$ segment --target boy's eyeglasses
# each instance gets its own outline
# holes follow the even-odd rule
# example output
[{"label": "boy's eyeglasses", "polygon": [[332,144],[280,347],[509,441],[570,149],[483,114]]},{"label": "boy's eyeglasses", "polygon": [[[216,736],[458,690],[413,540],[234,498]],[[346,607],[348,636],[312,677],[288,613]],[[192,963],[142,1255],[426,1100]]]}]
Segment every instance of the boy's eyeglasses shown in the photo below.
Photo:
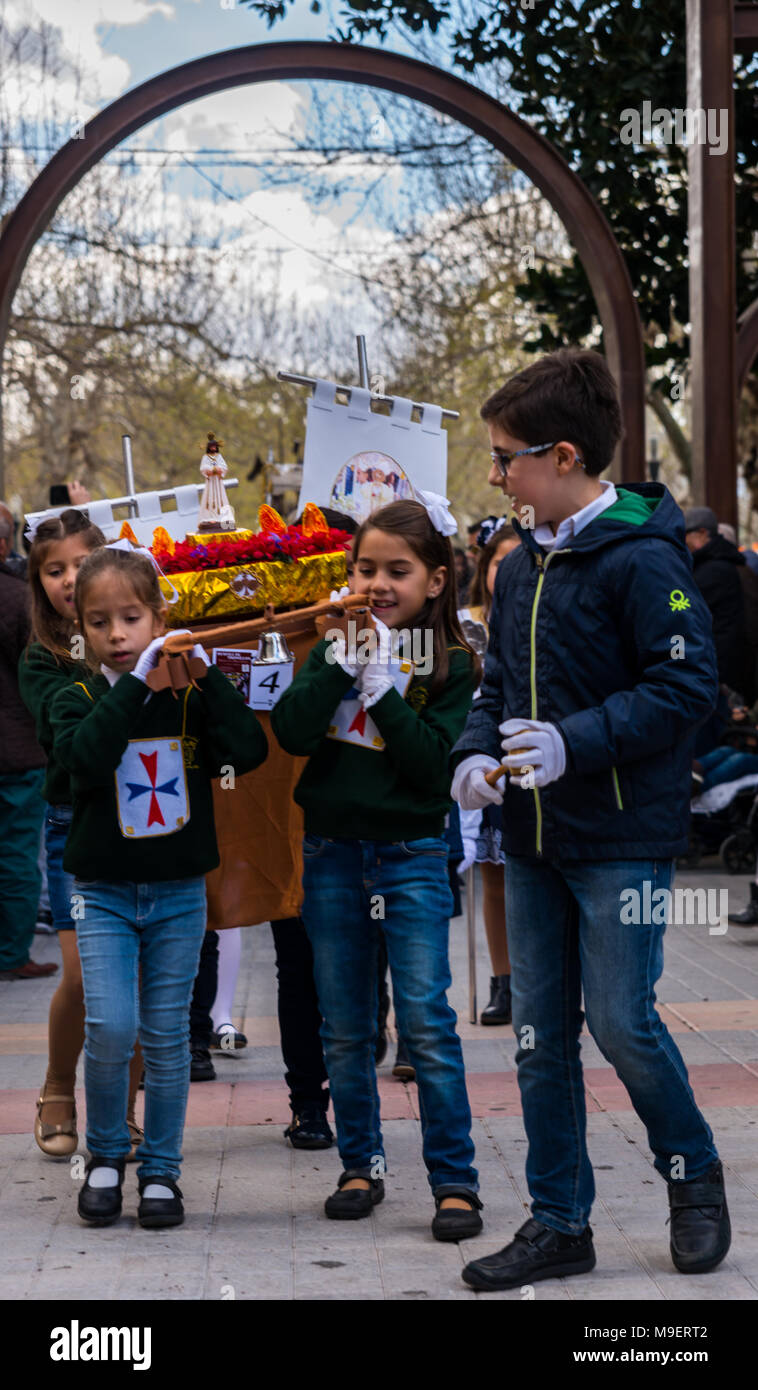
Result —
[{"label": "boy's eyeglasses", "polygon": [[[492,461],[499,469],[503,477],[506,477],[507,469],[512,460],[520,456],[543,453],[556,446],[553,442],[509,452],[495,448],[491,450],[490,455]],[[584,464],[578,453],[576,459],[583,469]]]}]

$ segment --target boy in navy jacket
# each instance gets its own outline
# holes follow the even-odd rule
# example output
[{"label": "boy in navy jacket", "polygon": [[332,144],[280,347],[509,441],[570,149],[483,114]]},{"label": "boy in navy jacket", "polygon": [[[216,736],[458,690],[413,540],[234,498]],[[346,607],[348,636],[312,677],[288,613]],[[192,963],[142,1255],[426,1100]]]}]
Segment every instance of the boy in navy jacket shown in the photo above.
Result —
[{"label": "boy in navy jacket", "polygon": [[[595,1261],[589,1217],[595,1186],[586,1147],[586,1122],[579,1040],[585,1009],[589,1031],[628,1089],[670,1193],[672,1259],[681,1272],[713,1270],[729,1249],[730,1231],[721,1168],[711,1132],[696,1105],[681,1055],[654,1008],[675,856],[687,849],[693,733],[714,708],[718,686],[710,617],[693,579],[681,512],[663,485],[641,484],[618,487],[600,480],[622,433],[616,387],[603,358],[593,352],[564,349],[547,356],[513,378],[481,407],[492,444],[490,482],[513,496],[521,545],[498,569],[483,686],[453,753],[455,798],[467,809],[502,801],[507,911],[519,1083],[529,1147],[527,1171],[533,1214],[504,1250],[466,1266],[463,1279],[477,1289],[500,1289],[592,1269]],[[510,771],[491,786],[484,775],[504,763]]]}]

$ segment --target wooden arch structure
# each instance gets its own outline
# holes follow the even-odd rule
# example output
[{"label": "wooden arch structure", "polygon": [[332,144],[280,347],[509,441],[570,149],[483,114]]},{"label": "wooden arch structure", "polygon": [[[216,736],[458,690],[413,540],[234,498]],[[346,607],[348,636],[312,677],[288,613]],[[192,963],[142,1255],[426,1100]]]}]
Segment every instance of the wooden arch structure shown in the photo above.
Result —
[{"label": "wooden arch structure", "polygon": [[620,478],[630,481],[644,477],[644,369],[641,325],[627,266],[600,206],[552,145],[503,105],[461,79],[415,59],[358,46],[316,42],[282,42],[236,48],[183,64],[152,78],[114,101],[85,125],[82,138],[70,139],[43,169],[6,221],[0,240],[0,361],[4,349],[12,300],[30,252],[65,196],[104,155],[135,131],[186,102],[237,86],[277,80],[322,79],[383,88],[419,101],[451,117],[489,141],[540,188],[561,219],[582,262],[592,288],[604,334],[606,353],[620,390],[625,436],[620,451]]}]

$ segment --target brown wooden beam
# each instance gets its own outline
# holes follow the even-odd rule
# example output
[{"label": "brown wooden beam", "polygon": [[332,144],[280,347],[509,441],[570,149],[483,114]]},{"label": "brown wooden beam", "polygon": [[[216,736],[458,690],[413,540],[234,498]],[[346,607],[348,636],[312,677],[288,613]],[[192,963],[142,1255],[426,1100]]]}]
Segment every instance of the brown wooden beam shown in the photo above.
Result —
[{"label": "brown wooden beam", "polygon": [[726,113],[728,135],[725,152],[715,155],[706,139],[693,139],[688,149],[689,196],[688,203],[690,282],[692,436],[692,489],[695,501],[712,507],[720,520],[737,526],[736,389],[736,325],[733,52],[733,0],[687,0],[687,107],[691,111]]},{"label": "brown wooden beam", "polygon": [[758,51],[758,3],[735,3],[734,8],[733,23],[734,49],[745,52]]}]

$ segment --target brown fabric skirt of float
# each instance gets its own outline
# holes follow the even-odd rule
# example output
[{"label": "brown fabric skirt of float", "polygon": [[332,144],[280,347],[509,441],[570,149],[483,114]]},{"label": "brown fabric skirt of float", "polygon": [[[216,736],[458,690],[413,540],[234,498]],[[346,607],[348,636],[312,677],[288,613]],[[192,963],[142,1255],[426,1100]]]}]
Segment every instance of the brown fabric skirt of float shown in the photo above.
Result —
[{"label": "brown fabric skirt of float", "polygon": [[[290,756],[280,746],[271,729],[268,712],[256,712],[268,740],[268,756],[262,767],[237,779],[234,788],[223,789],[217,779],[213,784],[215,822],[221,865],[207,876],[208,930],[217,930],[298,916],[302,901],[302,812],[293,799],[294,790],[307,760]],[[250,649],[258,644],[245,633],[246,623],[227,623],[220,629],[197,629],[196,636],[206,647],[223,646]],[[295,672],[300,668],[317,639],[312,619],[304,618],[295,632],[287,631],[287,641],[295,657]]]}]

